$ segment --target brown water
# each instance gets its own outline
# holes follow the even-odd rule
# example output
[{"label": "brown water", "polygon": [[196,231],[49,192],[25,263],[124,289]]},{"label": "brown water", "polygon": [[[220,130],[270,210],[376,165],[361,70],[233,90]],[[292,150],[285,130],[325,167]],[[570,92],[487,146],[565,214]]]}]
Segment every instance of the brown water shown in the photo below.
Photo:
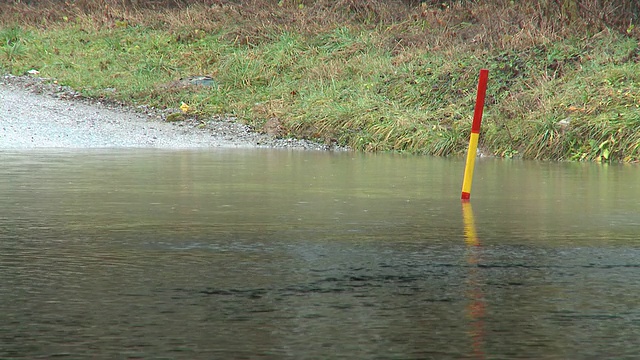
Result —
[{"label": "brown water", "polygon": [[561,164],[480,159],[476,166],[471,204],[462,205],[459,200],[464,162],[459,160],[383,155],[257,150],[178,151],[56,151],[0,152],[0,359],[52,358],[251,359],[567,359],[638,358],[640,343],[640,166],[630,165]]}]

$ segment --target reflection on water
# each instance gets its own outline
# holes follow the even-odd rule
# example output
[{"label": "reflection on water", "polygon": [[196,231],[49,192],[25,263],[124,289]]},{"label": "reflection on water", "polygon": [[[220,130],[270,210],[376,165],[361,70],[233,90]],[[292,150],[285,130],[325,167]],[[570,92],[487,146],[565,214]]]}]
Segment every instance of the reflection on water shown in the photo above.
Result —
[{"label": "reflection on water", "polygon": [[480,258],[481,250],[476,228],[475,223],[475,218],[471,204],[468,200],[461,203],[462,209],[464,226],[465,242],[467,246],[467,251],[468,277],[467,284],[469,288],[467,295],[468,300],[467,309],[467,315],[470,320],[469,331],[472,341],[473,354],[479,359],[485,359],[483,347],[484,341],[485,298],[482,288],[484,281],[479,266],[482,263]]},{"label": "reflection on water", "polygon": [[441,358],[496,359],[634,358],[640,351],[640,313],[637,295],[640,291],[640,206],[640,171],[639,167],[481,160],[477,163],[472,204],[459,202],[463,161],[418,157],[279,151],[164,152],[137,151],[42,152],[0,153],[0,196],[4,208],[0,214],[0,358],[242,358],[386,358],[409,359]]}]

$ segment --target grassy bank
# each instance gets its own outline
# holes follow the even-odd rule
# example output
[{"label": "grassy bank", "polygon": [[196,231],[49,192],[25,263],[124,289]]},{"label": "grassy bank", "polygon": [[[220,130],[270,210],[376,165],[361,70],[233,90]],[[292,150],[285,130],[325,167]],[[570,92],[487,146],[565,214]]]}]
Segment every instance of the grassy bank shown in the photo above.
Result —
[{"label": "grassy bank", "polygon": [[[131,103],[176,108],[185,103],[190,114],[206,120],[211,114],[233,114],[241,121],[281,135],[308,138],[367,151],[395,151],[441,155],[463,154],[466,150],[479,68],[487,67],[491,72],[480,148],[495,156],[563,160],[640,161],[640,34],[633,0],[623,2],[628,8],[609,8],[609,18],[586,11],[581,1],[563,1],[580,7],[559,6],[554,2],[434,2],[341,0],[337,1],[204,1],[189,5],[185,2],[105,1],[60,6],[54,1],[36,6],[17,1],[0,5],[0,70],[20,75],[32,68],[91,97],[102,97]],[[214,86],[192,86],[176,80],[194,75],[207,75],[214,79]]]}]

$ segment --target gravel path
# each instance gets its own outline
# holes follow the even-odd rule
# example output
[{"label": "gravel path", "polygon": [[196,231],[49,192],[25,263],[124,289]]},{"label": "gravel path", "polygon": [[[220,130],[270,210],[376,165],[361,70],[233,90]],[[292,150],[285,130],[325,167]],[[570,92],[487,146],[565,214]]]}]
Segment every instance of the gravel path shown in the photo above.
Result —
[{"label": "gravel path", "polygon": [[143,148],[186,149],[228,147],[249,148],[253,147],[274,148],[290,148],[316,150],[330,150],[327,146],[302,140],[278,139],[265,134],[255,133],[248,127],[228,119],[221,118],[203,123],[194,120],[172,123],[163,120],[166,113],[143,107],[134,109],[114,104],[106,104],[95,100],[85,99],[72,90],[41,79],[24,76],[5,75],[0,78],[0,149],[71,148]]}]

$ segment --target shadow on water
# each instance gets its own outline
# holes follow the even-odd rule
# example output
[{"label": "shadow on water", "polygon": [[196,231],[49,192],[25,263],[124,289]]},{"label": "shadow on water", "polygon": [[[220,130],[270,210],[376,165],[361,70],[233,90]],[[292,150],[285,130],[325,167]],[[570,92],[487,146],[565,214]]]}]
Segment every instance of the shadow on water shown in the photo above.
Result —
[{"label": "shadow on water", "polygon": [[638,167],[539,163],[480,160],[476,167],[473,205],[459,202],[462,161],[419,157],[279,151],[220,151],[210,152],[120,151],[0,153],[0,195],[3,201],[0,228],[0,358],[64,357],[69,358],[365,358],[423,359],[428,358],[506,359],[633,358],[639,352],[640,316],[636,301],[640,289]]}]

